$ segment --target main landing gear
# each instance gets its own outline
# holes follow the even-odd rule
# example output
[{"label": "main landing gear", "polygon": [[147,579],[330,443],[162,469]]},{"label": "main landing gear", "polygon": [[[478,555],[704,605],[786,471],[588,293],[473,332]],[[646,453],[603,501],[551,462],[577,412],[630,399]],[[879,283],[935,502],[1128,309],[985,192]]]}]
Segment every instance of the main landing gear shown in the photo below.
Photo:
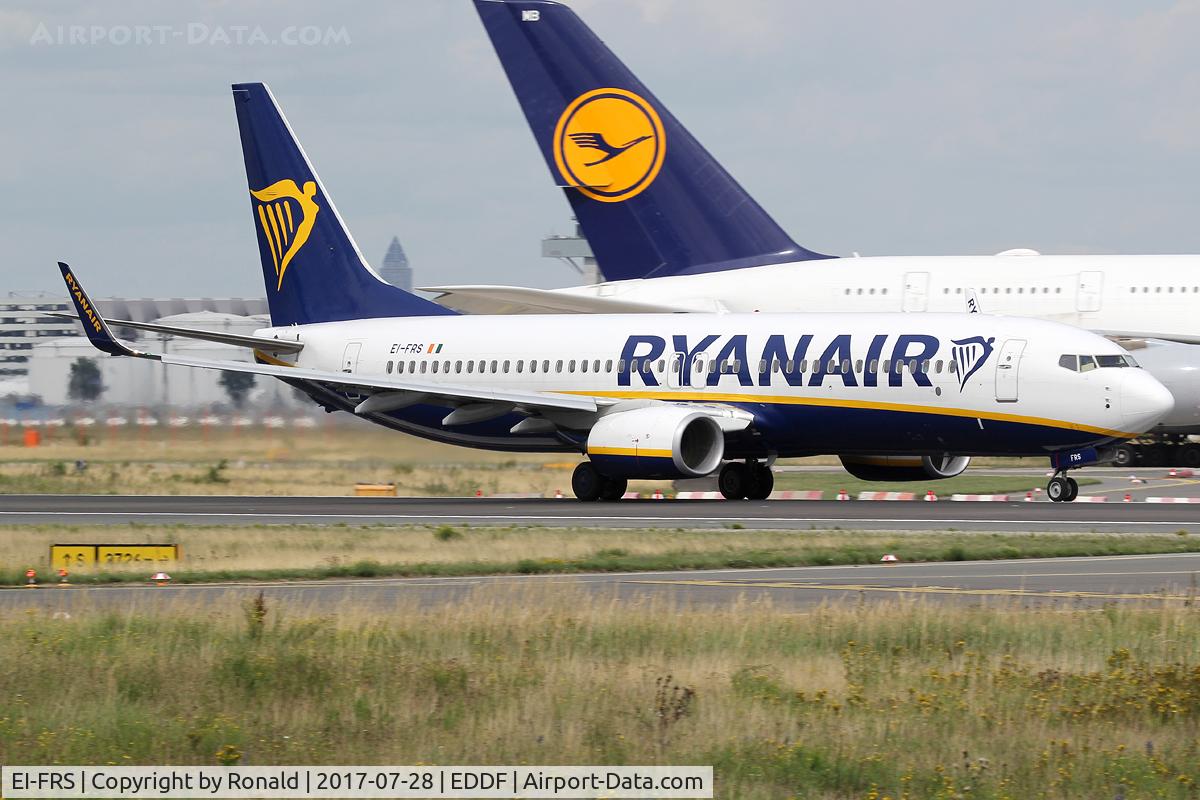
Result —
[{"label": "main landing gear", "polygon": [[1075,500],[1078,495],[1079,489],[1078,483],[1063,472],[1058,472],[1048,483],[1046,491],[1047,497],[1054,502],[1070,502]]},{"label": "main landing gear", "polygon": [[592,463],[585,461],[577,465],[572,477],[572,489],[577,498],[582,501],[588,502],[600,500],[605,501],[613,501],[620,500],[627,490],[628,480],[621,478],[609,478],[600,474]]},{"label": "main landing gear", "polygon": [[726,499],[735,500],[741,499],[764,500],[771,494],[774,484],[773,473],[768,465],[752,460],[744,463],[738,462],[729,462],[724,465],[718,474],[718,487],[721,493]]}]

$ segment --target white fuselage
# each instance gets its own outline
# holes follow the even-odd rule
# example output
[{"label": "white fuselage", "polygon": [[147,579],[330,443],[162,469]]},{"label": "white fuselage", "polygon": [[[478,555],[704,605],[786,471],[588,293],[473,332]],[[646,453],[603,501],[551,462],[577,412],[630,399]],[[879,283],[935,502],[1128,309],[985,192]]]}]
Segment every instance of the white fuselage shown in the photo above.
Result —
[{"label": "white fuselage", "polygon": [[[258,334],[303,341],[295,366],[459,387],[513,389],[589,396],[625,404],[661,401],[733,406],[753,414],[757,440],[743,444],[748,454],[875,453],[1036,454],[1107,442],[1148,430],[1172,405],[1168,392],[1143,370],[1121,366],[1078,370],[1059,365],[1063,355],[1103,356],[1108,364],[1125,357],[1123,349],[1096,334],[1043,321],[978,314],[694,314],[412,317],[315,324],[263,330]],[[509,433],[519,415],[459,427],[440,423],[447,410],[415,405],[376,421],[414,433],[460,444],[515,449],[548,449],[546,438]],[[351,407],[362,398],[349,393],[339,407]],[[562,418],[559,426],[571,430],[571,419]]]},{"label": "white fuselage", "polygon": [[[985,313],[1021,315],[1059,322],[1093,331],[1150,338],[1156,336],[1200,339],[1200,255],[1084,256],[1001,255],[997,256],[915,256],[838,258],[651,279],[621,281],[556,290],[563,294],[592,296],[711,310],[715,307],[737,312],[769,311],[954,312],[965,310],[965,291],[974,290]],[[1133,351],[1146,368],[1173,391],[1176,408],[1163,427],[1200,432],[1200,348],[1190,345],[1151,344],[1148,349]]]}]

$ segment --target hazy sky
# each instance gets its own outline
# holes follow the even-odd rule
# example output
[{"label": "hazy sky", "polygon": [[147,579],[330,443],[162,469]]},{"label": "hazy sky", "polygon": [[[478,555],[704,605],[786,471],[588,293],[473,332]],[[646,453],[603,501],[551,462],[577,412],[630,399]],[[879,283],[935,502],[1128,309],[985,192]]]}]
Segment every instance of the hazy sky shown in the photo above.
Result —
[{"label": "hazy sky", "polygon": [[[401,236],[419,284],[491,282],[552,286],[574,282],[567,268],[538,256],[544,234],[570,231],[568,206],[551,179],[469,0],[394,0],[387,2],[237,2],[13,3],[0,4],[0,291],[60,288],[54,260],[69,260],[97,294],[136,296],[259,295],[263,292],[229,83],[268,81],[364,252],[377,265],[393,233]],[[1200,2],[1047,2],[1008,4],[945,0],[820,3],[791,0],[579,0],[570,4],[799,243],[825,253],[900,254],[988,253],[1016,246],[1051,252],[1200,252]],[[257,28],[269,39],[296,27],[332,32],[334,42],[307,46],[235,41]],[[151,28],[149,43],[116,42],[137,26]],[[85,26],[87,42],[70,44],[71,26]]]}]

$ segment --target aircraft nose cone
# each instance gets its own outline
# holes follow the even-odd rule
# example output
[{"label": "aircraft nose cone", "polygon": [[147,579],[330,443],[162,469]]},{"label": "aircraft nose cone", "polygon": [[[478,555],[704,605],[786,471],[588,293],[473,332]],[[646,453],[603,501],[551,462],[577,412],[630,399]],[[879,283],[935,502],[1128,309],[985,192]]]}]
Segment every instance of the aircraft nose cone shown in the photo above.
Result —
[{"label": "aircraft nose cone", "polygon": [[1124,432],[1141,433],[1150,430],[1173,409],[1175,401],[1170,391],[1151,375],[1143,370],[1129,368],[1123,370],[1121,389],[1121,409]]}]

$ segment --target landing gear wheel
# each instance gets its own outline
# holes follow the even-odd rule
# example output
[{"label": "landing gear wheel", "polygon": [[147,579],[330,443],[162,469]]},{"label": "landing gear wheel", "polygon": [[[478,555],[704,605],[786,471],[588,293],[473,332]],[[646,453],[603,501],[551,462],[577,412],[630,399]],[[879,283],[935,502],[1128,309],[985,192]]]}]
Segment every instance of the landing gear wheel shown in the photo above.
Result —
[{"label": "landing gear wheel", "polygon": [[1068,494],[1063,498],[1063,502],[1072,502],[1077,498],[1079,491],[1079,485],[1075,479],[1068,477],[1067,476],[1066,481],[1068,485]]},{"label": "landing gear wheel", "polygon": [[747,470],[744,464],[731,461],[723,466],[718,477],[718,487],[724,498],[731,500],[738,500],[746,497],[748,482]]},{"label": "landing gear wheel", "polygon": [[1061,502],[1065,501],[1070,490],[1070,488],[1066,478],[1060,475],[1055,475],[1048,483],[1046,491],[1047,497],[1053,502]]},{"label": "landing gear wheel", "polygon": [[756,463],[747,466],[747,474],[749,478],[746,489],[746,498],[752,500],[766,500],[774,489],[774,478],[771,469],[763,464]]},{"label": "landing gear wheel", "polygon": [[1125,467],[1133,465],[1134,461],[1136,460],[1136,456],[1134,448],[1127,444],[1117,445],[1113,452],[1113,465],[1119,467]]},{"label": "landing gear wheel", "polygon": [[603,501],[616,501],[621,499],[627,490],[628,483],[627,479],[619,478],[604,478],[602,487],[599,499]]},{"label": "landing gear wheel", "polygon": [[598,472],[592,463],[584,461],[576,467],[572,476],[572,489],[578,500],[588,502],[599,500],[606,481]]}]

